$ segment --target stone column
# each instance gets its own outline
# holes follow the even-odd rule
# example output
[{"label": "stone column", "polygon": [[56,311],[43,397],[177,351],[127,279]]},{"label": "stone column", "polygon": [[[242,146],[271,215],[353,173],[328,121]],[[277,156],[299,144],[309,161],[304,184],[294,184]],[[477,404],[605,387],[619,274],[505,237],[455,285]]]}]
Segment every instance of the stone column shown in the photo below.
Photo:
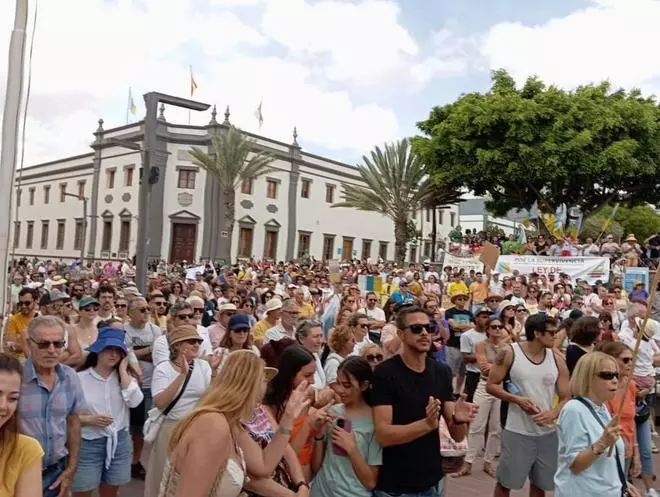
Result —
[{"label": "stone column", "polygon": [[96,139],[91,146],[94,150],[92,187],[90,211],[88,220],[83,220],[83,226],[87,228],[84,238],[88,240],[88,249],[86,257],[88,262],[94,261],[96,254],[96,241],[98,230],[98,213],[99,191],[102,155],[102,146],[104,131],[103,126],[104,120],[99,118],[98,127],[94,134]]},{"label": "stone column", "polygon": [[290,154],[290,162],[291,166],[290,175],[288,197],[286,253],[286,261],[294,259],[297,228],[297,209],[298,187],[300,172],[300,164],[302,160],[301,148],[298,143],[297,138],[298,137],[297,128],[294,127],[293,134],[293,141],[289,148]]}]

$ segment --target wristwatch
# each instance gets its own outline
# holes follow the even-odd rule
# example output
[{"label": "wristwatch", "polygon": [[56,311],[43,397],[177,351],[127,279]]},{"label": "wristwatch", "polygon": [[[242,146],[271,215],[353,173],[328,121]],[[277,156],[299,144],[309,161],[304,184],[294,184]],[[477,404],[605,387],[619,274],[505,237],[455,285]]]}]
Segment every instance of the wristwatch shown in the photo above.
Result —
[{"label": "wristwatch", "polygon": [[302,486],[307,487],[308,489],[310,488],[307,482],[303,481],[301,481],[299,482],[290,486],[293,488],[290,488],[296,492],[298,492]]}]

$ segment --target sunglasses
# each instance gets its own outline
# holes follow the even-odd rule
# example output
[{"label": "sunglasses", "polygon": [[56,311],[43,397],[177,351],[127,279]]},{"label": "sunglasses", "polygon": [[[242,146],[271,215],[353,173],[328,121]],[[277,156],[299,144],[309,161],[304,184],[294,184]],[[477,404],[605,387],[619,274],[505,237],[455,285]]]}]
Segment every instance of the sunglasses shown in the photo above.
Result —
[{"label": "sunglasses", "polygon": [[195,339],[188,339],[183,342],[190,345],[201,345],[202,341],[203,340]]},{"label": "sunglasses", "polygon": [[619,372],[613,371],[602,371],[597,373],[597,376],[603,380],[607,380],[618,379],[620,375]]},{"label": "sunglasses", "polygon": [[136,308],[135,310],[141,313],[147,313],[148,311],[148,309],[146,308]]},{"label": "sunglasses", "polygon": [[527,312],[526,309],[516,309],[516,312]]},{"label": "sunglasses", "polygon": [[33,301],[21,301],[19,300],[17,304],[19,306],[29,306],[33,304]]},{"label": "sunglasses", "polygon": [[383,361],[384,357],[383,354],[369,354],[365,356],[365,359],[369,362],[379,362]]},{"label": "sunglasses", "polygon": [[161,307],[161,306],[164,307],[166,306],[166,302],[154,302],[154,305]]},{"label": "sunglasses", "polygon": [[118,308],[127,308],[127,304],[116,304],[115,307]]},{"label": "sunglasses", "polygon": [[202,314],[204,311],[204,309],[202,308],[193,308],[193,313],[196,314]]},{"label": "sunglasses", "polygon": [[496,330],[500,330],[504,328],[502,325],[490,325],[489,328],[492,329]]},{"label": "sunglasses", "polygon": [[632,363],[633,359],[632,357],[627,357],[623,358],[618,359],[625,364],[629,364]]},{"label": "sunglasses", "polygon": [[237,329],[231,330],[232,332],[237,333],[249,333],[250,329],[248,328],[241,328]]},{"label": "sunglasses", "polygon": [[431,327],[430,329],[430,324],[412,324],[414,325],[409,325],[408,328],[414,334],[420,334],[424,331],[425,331],[430,334]]},{"label": "sunglasses", "polygon": [[178,319],[186,321],[192,318],[194,316],[191,314],[179,314],[175,316],[178,318]]},{"label": "sunglasses", "polygon": [[57,349],[61,349],[65,347],[66,343],[64,340],[58,341],[38,341],[32,338],[29,339],[36,345],[38,349],[43,350],[49,349],[51,346]]},{"label": "sunglasses", "polygon": [[[81,308],[80,309],[80,310],[85,311],[98,311],[100,307],[96,305],[90,305],[92,306],[88,306]],[[119,307],[118,305],[117,307]]]}]

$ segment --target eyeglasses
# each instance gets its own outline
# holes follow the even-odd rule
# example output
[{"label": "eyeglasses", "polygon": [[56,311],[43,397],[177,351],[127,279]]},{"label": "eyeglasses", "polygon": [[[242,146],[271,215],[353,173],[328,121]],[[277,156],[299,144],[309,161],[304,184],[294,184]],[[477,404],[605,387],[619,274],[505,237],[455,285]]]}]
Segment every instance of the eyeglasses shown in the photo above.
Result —
[{"label": "eyeglasses", "polygon": [[65,347],[66,343],[64,340],[56,341],[38,341],[32,338],[29,339],[36,345],[38,349],[43,350],[49,349],[51,346],[57,349],[61,349]]},{"label": "eyeglasses", "polygon": [[407,328],[414,334],[421,334],[425,330],[428,334],[430,331],[430,324],[412,324],[414,325],[409,325]]},{"label": "eyeglasses", "polygon": [[175,316],[178,318],[178,319],[186,321],[192,318],[194,316],[191,314],[179,314]]},{"label": "eyeglasses", "polygon": [[369,362],[379,362],[383,361],[384,357],[383,354],[367,354],[366,356],[365,354],[365,359]]},{"label": "eyeglasses", "polygon": [[602,379],[608,381],[614,379],[618,379],[620,375],[619,372],[615,371],[601,371],[597,373],[597,376]]}]

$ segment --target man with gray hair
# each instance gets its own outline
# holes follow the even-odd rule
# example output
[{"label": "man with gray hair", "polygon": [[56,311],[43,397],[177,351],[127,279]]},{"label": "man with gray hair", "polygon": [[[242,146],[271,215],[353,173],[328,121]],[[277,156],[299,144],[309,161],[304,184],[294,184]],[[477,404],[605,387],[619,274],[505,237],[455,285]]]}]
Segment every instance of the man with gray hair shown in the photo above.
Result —
[{"label": "man with gray hair", "polygon": [[264,342],[266,344],[271,341],[277,341],[283,338],[289,338],[296,339],[295,332],[296,325],[299,320],[299,307],[295,299],[291,298],[284,301],[282,305],[281,322],[266,331]]},{"label": "man with gray hair", "polygon": [[128,301],[128,314],[129,320],[124,325],[126,346],[132,349],[138,359],[140,367],[143,373],[143,381],[141,386],[144,397],[142,404],[130,410],[130,420],[133,442],[133,453],[132,474],[133,478],[144,479],[145,473],[144,469],[140,463],[140,458],[143,447],[143,441],[142,432],[147,413],[152,408],[151,383],[154,367],[152,360],[152,348],[155,341],[162,333],[159,327],[150,322],[150,312],[146,299],[140,296]]},{"label": "man with gray hair", "polygon": [[75,370],[70,367],[60,363],[65,343],[65,323],[57,316],[38,316],[31,321],[27,331],[27,339],[30,356],[24,363],[19,405],[19,428],[22,433],[37,439],[44,450],[42,465],[42,481],[44,497],[63,497],[68,496],[72,480],[77,469],[81,439],[81,428],[79,415],[85,411],[85,403],[81,385]]}]

